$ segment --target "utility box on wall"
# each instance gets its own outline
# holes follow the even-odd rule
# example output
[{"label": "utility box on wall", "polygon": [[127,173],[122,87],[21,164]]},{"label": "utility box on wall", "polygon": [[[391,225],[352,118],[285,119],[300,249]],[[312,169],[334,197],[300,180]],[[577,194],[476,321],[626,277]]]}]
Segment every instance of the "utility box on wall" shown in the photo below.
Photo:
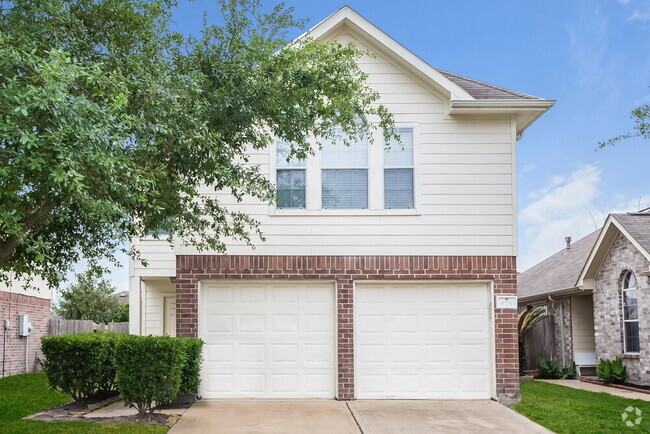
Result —
[{"label": "utility box on wall", "polygon": [[28,315],[24,314],[20,315],[19,316],[19,320],[18,335],[21,336],[29,336],[31,332],[32,327],[31,323],[29,323],[28,319]]}]

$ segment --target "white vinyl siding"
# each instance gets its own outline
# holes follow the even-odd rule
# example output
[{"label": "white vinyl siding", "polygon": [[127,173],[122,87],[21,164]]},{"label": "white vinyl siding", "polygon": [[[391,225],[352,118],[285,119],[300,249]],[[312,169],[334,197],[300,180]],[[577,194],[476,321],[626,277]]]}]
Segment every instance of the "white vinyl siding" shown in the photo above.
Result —
[{"label": "white vinyl siding", "polygon": [[[368,143],[368,209],[349,210],[339,209],[322,209],[321,150],[305,162],[307,190],[306,209],[276,209],[263,202],[250,199],[240,202],[226,193],[218,195],[221,205],[231,210],[245,212],[260,222],[266,241],[253,237],[254,249],[239,241],[227,240],[228,253],[232,255],[342,255],[500,255],[511,256],[516,254],[515,175],[515,125],[508,116],[449,117],[445,115],[443,99],[400,66],[393,64],[380,52],[376,58],[365,56],[359,60],[362,70],[369,74],[367,83],[381,94],[381,101],[394,115],[397,127],[412,127],[414,131],[414,187],[415,209],[385,209],[383,196],[384,142],[381,131],[372,131],[373,143]],[[250,163],[256,165],[274,181],[277,171],[275,150],[250,150]],[[370,49],[348,35],[339,35],[334,38],[343,43],[354,42],[363,50]],[[198,254],[197,250],[190,246],[178,245],[175,254]],[[211,188],[205,188],[203,193],[215,195]]]},{"label": "white vinyl siding", "polygon": [[165,299],[171,299],[175,300],[176,294],[175,284],[171,283],[168,279],[153,279],[142,281],[141,285],[143,291],[141,308],[143,317],[142,332],[143,335],[162,335],[171,328],[171,324],[166,324],[170,319],[168,314],[169,305],[165,306]]}]

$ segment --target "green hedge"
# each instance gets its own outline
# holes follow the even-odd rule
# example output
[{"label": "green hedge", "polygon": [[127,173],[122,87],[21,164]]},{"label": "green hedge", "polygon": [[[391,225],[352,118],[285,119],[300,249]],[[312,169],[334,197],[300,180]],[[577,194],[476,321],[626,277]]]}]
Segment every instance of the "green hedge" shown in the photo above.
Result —
[{"label": "green hedge", "polygon": [[44,367],[51,386],[69,395],[76,401],[81,402],[99,393],[119,391],[121,398],[128,404],[137,408],[140,413],[150,412],[159,404],[168,403],[180,395],[196,393],[198,389],[202,347],[204,343],[198,339],[128,335],[109,333],[92,333],[42,338],[42,348],[46,359]]},{"label": "green hedge", "polygon": [[119,338],[119,334],[109,333],[87,333],[81,334],[41,338],[41,347],[45,357],[44,369],[51,387],[69,395],[78,403],[100,392],[108,392],[115,391],[115,367],[114,362],[115,344]]},{"label": "green hedge", "polygon": [[149,337],[129,336],[122,339],[117,343],[115,360],[116,368],[116,379],[120,392],[120,396],[126,404],[137,408],[140,414],[151,413],[157,403],[168,403],[180,395],[181,375],[187,357],[185,351],[186,347],[182,341],[171,337]]},{"label": "green hedge", "polygon": [[183,340],[185,346],[186,360],[181,373],[180,395],[197,394],[200,380],[201,352],[202,354],[203,341],[199,339],[188,338]]}]

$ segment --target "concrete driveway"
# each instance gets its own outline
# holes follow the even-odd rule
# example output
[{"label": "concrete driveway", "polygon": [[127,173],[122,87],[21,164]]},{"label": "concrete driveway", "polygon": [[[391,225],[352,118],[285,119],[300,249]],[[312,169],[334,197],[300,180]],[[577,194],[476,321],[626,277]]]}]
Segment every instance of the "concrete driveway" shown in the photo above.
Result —
[{"label": "concrete driveway", "polygon": [[504,406],[493,401],[403,401],[383,400],[343,402],[331,400],[202,400],[190,408],[169,432],[173,434],[196,433],[359,433],[371,434],[378,433],[421,433],[468,432],[549,433],[549,431]]}]

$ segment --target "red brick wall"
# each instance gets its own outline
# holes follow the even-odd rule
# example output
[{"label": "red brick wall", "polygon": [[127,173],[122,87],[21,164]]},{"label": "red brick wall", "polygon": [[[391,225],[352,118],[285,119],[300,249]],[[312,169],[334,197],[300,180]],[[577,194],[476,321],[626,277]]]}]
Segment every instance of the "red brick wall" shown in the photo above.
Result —
[{"label": "red brick wall", "polygon": [[[354,399],[353,284],[355,280],[419,280],[472,279],[494,281],[494,294],[516,295],[516,258],[507,256],[330,256],[255,256],[179,255],[177,259],[176,276],[177,300],[177,336],[196,337],[198,328],[197,295],[200,280],[229,279],[322,279],[336,282],[338,301],[338,397],[342,400]],[[497,309],[495,315],[496,382],[498,396],[505,398],[519,397],[517,321],[517,314],[515,309],[501,311]]]},{"label": "red brick wall", "polygon": [[[37,360],[44,358],[40,349],[40,338],[48,335],[50,314],[50,300],[14,293],[0,291],[0,376],[2,376],[2,360],[4,355],[5,369],[5,376],[28,372],[35,372],[40,370],[40,365]],[[19,314],[26,314],[33,327],[31,334],[28,338],[18,336],[18,318]],[[5,332],[2,328],[3,320],[10,320],[10,328]],[[3,352],[5,335],[6,337],[6,355]],[[25,358],[27,344],[27,363]]]}]

